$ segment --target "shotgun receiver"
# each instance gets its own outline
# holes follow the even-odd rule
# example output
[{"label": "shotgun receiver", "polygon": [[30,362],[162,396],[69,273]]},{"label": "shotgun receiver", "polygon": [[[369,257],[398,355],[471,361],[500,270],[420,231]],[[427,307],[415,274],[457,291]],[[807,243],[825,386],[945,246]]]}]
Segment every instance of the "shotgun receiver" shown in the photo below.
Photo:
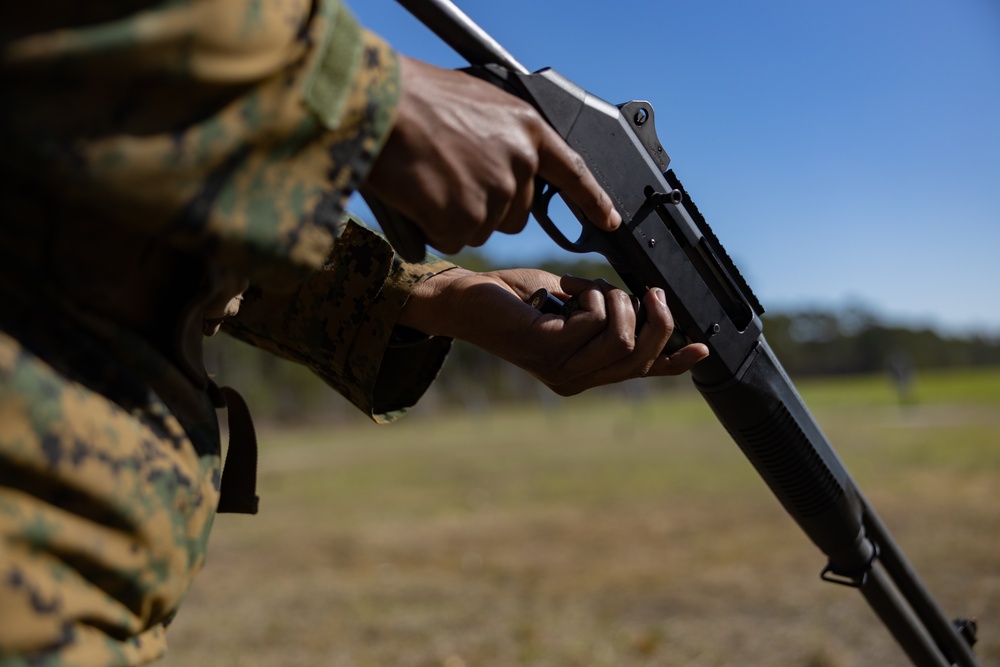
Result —
[{"label": "shotgun receiver", "polygon": [[[921,582],[827,440],[762,335],[761,306],[673,172],[667,169],[669,160],[656,135],[652,106],[637,100],[616,106],[597,98],[549,68],[531,73],[448,0],[397,0],[402,5],[467,60],[477,74],[533,105],[583,159],[611,198],[624,223],[613,233],[599,230],[569,204],[582,227],[578,239],[570,240],[550,218],[549,206],[557,191],[544,183],[537,193],[532,215],[559,246],[576,253],[596,252],[603,255],[637,297],[654,286],[663,289],[681,337],[708,345],[711,355],[690,371],[696,387],[784,507],[829,561],[820,575],[825,580],[858,589],[913,662],[918,666],[974,665],[975,621],[960,619],[950,623]],[[378,205],[371,206],[391,242],[404,257],[420,259],[425,252],[420,234]]]}]

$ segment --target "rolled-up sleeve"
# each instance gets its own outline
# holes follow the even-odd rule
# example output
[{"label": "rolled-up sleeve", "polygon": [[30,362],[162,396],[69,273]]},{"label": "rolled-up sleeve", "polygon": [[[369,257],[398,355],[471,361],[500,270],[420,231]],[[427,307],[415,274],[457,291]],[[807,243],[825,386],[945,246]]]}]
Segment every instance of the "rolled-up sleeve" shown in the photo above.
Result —
[{"label": "rolled-up sleeve", "polygon": [[290,293],[252,286],[244,298],[238,315],[225,321],[223,331],[274,354],[305,365],[378,423],[391,421],[417,402],[436,376],[451,346],[451,339],[438,337],[419,338],[399,346],[393,344],[394,325],[413,288],[431,277],[455,266],[430,255],[422,264],[403,263],[395,255],[390,245],[378,234],[354,222],[348,223],[324,266]]}]

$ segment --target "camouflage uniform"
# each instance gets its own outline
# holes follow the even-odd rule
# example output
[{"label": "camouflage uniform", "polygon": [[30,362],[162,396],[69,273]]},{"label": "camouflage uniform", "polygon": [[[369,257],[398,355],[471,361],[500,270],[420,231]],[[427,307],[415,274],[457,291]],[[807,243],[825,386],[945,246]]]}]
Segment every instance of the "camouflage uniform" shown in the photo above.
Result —
[{"label": "camouflage uniform", "polygon": [[396,57],[382,41],[362,29],[338,1],[276,0],[111,0],[87,3],[7,3],[0,11],[0,489],[0,665],[122,665],[149,662],[165,651],[164,630],[205,558],[206,542],[220,496],[220,443],[215,409],[223,398],[201,366],[201,337],[206,306],[235,297],[249,282],[239,314],[224,321],[222,330],[284,357],[307,365],[377,421],[388,421],[415,402],[436,375],[450,341],[430,338],[402,348],[391,344],[397,315],[415,285],[452,265],[446,263],[402,264],[382,237],[343,219],[345,199],[364,177],[390,128],[399,85]]}]

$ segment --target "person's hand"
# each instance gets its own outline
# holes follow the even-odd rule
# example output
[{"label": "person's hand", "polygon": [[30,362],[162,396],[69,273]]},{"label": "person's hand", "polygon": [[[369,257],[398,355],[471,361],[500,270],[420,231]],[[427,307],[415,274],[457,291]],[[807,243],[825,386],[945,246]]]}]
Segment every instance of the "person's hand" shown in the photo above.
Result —
[{"label": "person's hand", "polygon": [[[660,354],[673,330],[673,321],[660,290],[651,290],[643,297],[648,319],[636,336],[636,314],[629,295],[605,282],[567,276],[561,278],[540,270],[520,269],[481,273],[453,269],[428,280],[417,288],[401,315],[400,323],[432,335],[445,335],[467,341],[528,371],[558,394],[568,397],[590,388],[638,377],[682,374],[709,354],[704,344],[691,344],[666,357]],[[560,297],[577,296],[581,308],[568,317],[543,313],[524,302],[541,286]]]},{"label": "person's hand", "polygon": [[512,234],[524,228],[534,196],[536,175],[561,190],[561,194],[578,206],[594,225],[609,232],[620,225],[620,215],[581,159],[530,105],[473,76],[401,57],[402,90],[395,124],[366,181],[366,187],[388,205],[414,222],[422,231],[429,244],[448,254],[467,246],[481,246],[495,230]]}]

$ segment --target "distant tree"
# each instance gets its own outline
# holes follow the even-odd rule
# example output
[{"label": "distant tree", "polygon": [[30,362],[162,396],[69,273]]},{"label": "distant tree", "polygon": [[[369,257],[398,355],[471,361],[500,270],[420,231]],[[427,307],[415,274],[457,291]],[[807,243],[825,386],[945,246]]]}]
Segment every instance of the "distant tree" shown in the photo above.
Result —
[{"label": "distant tree", "polygon": [[847,374],[886,372],[901,355],[909,359],[913,370],[964,366],[1000,364],[1000,339],[979,335],[961,336],[944,336],[928,328],[910,328],[885,324],[874,313],[853,307],[840,312],[811,310],[782,312],[765,316],[765,333],[772,347],[790,373],[800,375]]}]

